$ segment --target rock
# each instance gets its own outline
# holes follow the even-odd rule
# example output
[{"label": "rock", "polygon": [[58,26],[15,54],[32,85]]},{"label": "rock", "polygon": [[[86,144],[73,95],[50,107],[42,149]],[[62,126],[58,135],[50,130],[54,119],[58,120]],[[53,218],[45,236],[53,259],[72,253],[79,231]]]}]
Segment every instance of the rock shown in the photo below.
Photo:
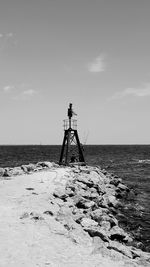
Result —
[{"label": "rock", "polygon": [[77,190],[76,194],[77,192],[77,196],[78,195],[85,198],[89,199],[91,194],[90,191],[82,189],[78,189],[80,190]]},{"label": "rock", "polygon": [[81,187],[83,189],[87,189],[87,185],[84,183],[77,181],[76,180],[76,185],[80,185],[78,186]]},{"label": "rock", "polygon": [[53,163],[51,162],[45,161],[47,162],[41,162],[37,163],[37,166],[47,167],[48,168],[52,168],[53,167]]},{"label": "rock", "polygon": [[76,213],[74,210],[73,213],[74,213],[73,218],[77,223],[81,223],[81,221],[84,217],[85,218],[86,215],[83,213],[83,211],[77,209]]},{"label": "rock", "polygon": [[48,210],[42,213],[48,215],[53,216],[54,214],[52,211]]},{"label": "rock", "polygon": [[36,165],[31,163],[27,165],[26,164],[27,170],[28,172],[33,171],[36,169]]},{"label": "rock", "polygon": [[98,226],[94,226],[90,227],[84,227],[84,230],[88,232],[91,237],[95,237],[96,236],[100,237],[103,241],[108,242],[109,240],[107,233],[102,229]]},{"label": "rock", "polygon": [[99,224],[93,220],[89,218],[82,218],[81,222],[79,223],[83,226],[81,227],[89,228],[95,226],[96,226]]},{"label": "rock", "polygon": [[91,171],[89,177],[90,177],[90,181],[92,181],[93,185],[97,185],[99,182],[100,178],[98,173],[94,171]]},{"label": "rock", "polygon": [[103,215],[108,213],[109,211],[108,210],[103,208],[98,208],[100,209],[97,209],[91,212],[90,214],[93,220],[94,218],[95,221],[99,221],[98,222],[102,220],[103,219],[101,219]]},{"label": "rock", "polygon": [[21,168],[25,173],[27,173],[35,170],[36,169],[36,165],[35,165],[31,163],[27,165],[22,165]]},{"label": "rock", "polygon": [[68,207],[74,207],[74,202],[72,198],[68,197],[67,200],[66,205],[68,205]]},{"label": "rock", "polygon": [[24,172],[22,168],[20,167],[14,167],[12,171],[12,175],[22,175]]},{"label": "rock", "polygon": [[70,189],[72,188],[68,188],[65,190],[66,196],[67,194],[70,198],[71,197],[75,195],[75,192],[72,190]]},{"label": "rock", "polygon": [[73,220],[72,216],[72,212],[71,212],[70,208],[62,206],[59,210],[56,217],[56,220],[62,223],[67,230],[75,229],[77,225],[77,223]]},{"label": "rock", "polygon": [[0,168],[0,176],[1,178],[4,174],[5,172],[5,169],[4,168]]},{"label": "rock", "polygon": [[144,259],[145,259],[145,260],[150,262],[150,253],[142,251],[142,250],[132,247],[131,248],[131,252],[133,256],[133,258],[140,257]]},{"label": "rock", "polygon": [[132,253],[130,250],[130,248],[126,246],[122,245],[122,244],[115,241],[110,241],[107,247],[109,249],[113,249],[132,259],[133,258]]},{"label": "rock", "polygon": [[88,201],[84,203],[86,209],[92,208],[96,206],[96,205],[94,201]]},{"label": "rock", "polygon": [[105,190],[107,195],[111,195],[115,196],[116,192],[116,189],[114,185],[108,184],[105,186]]},{"label": "rock", "polygon": [[102,240],[99,236],[94,236],[93,238],[93,242],[94,246],[98,248],[102,248],[105,247],[106,248],[107,247],[107,243]]},{"label": "rock", "polygon": [[87,209],[92,208],[97,205],[95,203],[94,201],[88,201],[84,198],[80,196],[79,196],[77,197],[75,198],[77,199],[74,199],[76,207],[78,208]]},{"label": "rock", "polygon": [[118,201],[117,201],[115,196],[113,195],[108,195],[107,197],[108,201],[108,205],[111,206],[116,207],[118,205]]},{"label": "rock", "polygon": [[89,197],[89,199],[97,201],[100,201],[102,198],[103,197],[99,198],[99,194],[95,192],[96,193],[91,193]]},{"label": "rock", "polygon": [[53,194],[54,197],[59,198],[63,200],[65,200],[68,196],[66,193],[66,192],[65,188],[59,187],[61,188],[56,188]]},{"label": "rock", "polygon": [[56,168],[60,168],[60,165],[58,163],[52,162],[53,163],[53,167]]},{"label": "rock", "polygon": [[74,173],[80,173],[80,169],[78,169],[78,166],[74,166],[74,168],[72,168]]},{"label": "rock", "polygon": [[28,212],[24,212],[20,217],[20,219],[24,219],[29,217],[29,213]]},{"label": "rock", "polygon": [[97,190],[99,194],[105,194],[106,190],[105,184],[103,182],[102,184],[98,184],[97,186]]},{"label": "rock", "polygon": [[90,193],[92,194],[93,193],[97,193],[97,192],[96,188],[93,187],[89,189]]},{"label": "rock", "polygon": [[87,185],[88,187],[92,187],[93,186],[93,182],[89,179],[89,176],[85,176],[81,175],[83,176],[80,175],[77,179],[78,181],[83,183]]},{"label": "rock", "polygon": [[128,235],[123,229],[116,225],[117,226],[112,227],[109,233],[109,236],[111,240],[116,240],[120,242],[127,242],[128,238]]},{"label": "rock", "polygon": [[27,187],[29,188],[27,188],[25,189],[31,191],[35,189],[31,187]]},{"label": "rock", "polygon": [[113,178],[110,180],[110,184],[113,184],[114,186],[118,186],[119,182],[120,183],[119,179],[111,177]]},{"label": "rock", "polygon": [[101,230],[102,229],[105,231],[109,231],[111,227],[111,225],[109,221],[107,221],[103,220],[100,225],[101,226]]},{"label": "rock", "polygon": [[21,168],[26,174],[28,171],[27,167],[25,166],[27,165],[22,165]]},{"label": "rock", "polygon": [[106,194],[104,195],[103,195],[102,199],[99,204],[99,206],[104,208],[108,208],[108,199]]},{"label": "rock", "polygon": [[76,184],[75,184],[72,182],[68,182],[66,186],[66,189],[68,189],[68,188],[72,190],[74,193],[75,191],[77,188],[76,189]]},{"label": "rock", "polygon": [[32,220],[36,220],[34,221],[40,220],[44,220],[44,218],[39,214],[35,212],[31,212],[30,215]]},{"label": "rock", "polygon": [[5,169],[3,176],[4,177],[11,177],[12,175],[12,168],[5,168],[4,171]]},{"label": "rock", "polygon": [[101,172],[105,175],[109,174],[108,173],[105,169],[102,169]]},{"label": "rock", "polygon": [[80,172],[85,172],[83,173],[89,174],[90,172],[89,167],[85,166],[80,166],[80,169],[79,167]]},{"label": "rock", "polygon": [[122,190],[129,191],[129,188],[125,185],[121,183],[119,183],[117,187]]}]

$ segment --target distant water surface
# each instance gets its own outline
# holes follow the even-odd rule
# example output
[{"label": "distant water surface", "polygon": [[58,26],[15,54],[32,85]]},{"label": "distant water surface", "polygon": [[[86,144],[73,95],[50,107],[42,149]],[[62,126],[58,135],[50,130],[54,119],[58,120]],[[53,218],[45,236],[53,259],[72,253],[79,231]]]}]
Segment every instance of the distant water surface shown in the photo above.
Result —
[{"label": "distant water surface", "polygon": [[[150,145],[86,145],[84,148],[84,152],[87,164],[90,165],[97,165],[108,170],[108,171],[117,175],[123,179],[126,184],[135,189],[137,193],[136,204],[141,208],[140,215],[135,214],[131,211],[128,215],[130,224],[132,229],[135,224],[138,225],[137,231],[140,232],[142,241],[145,245],[147,250],[150,251]],[[0,167],[10,167],[19,166],[23,164],[33,163],[37,163],[39,161],[51,161],[58,162],[61,148],[61,146],[51,145],[47,146],[39,145],[34,145],[30,146],[0,146]]]}]

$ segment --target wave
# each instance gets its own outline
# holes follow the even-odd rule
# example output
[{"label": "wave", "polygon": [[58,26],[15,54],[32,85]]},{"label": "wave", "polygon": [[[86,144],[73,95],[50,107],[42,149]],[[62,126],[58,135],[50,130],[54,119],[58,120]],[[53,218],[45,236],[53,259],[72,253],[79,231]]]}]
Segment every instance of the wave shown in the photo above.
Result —
[{"label": "wave", "polygon": [[145,163],[150,164],[150,159],[145,159],[141,160],[138,160],[138,163]]}]

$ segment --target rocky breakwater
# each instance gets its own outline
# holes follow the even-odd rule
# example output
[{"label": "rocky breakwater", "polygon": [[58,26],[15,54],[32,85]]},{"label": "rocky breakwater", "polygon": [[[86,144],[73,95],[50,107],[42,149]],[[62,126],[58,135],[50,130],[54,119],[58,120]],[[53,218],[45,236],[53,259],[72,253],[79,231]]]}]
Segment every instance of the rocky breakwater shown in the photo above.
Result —
[{"label": "rocky breakwater", "polygon": [[100,253],[116,260],[121,260],[125,261],[128,260],[128,266],[150,266],[150,253],[145,252],[138,248],[138,244],[132,235],[120,226],[119,220],[117,219],[117,215],[121,216],[120,211],[123,201],[121,200],[133,193],[119,178],[102,170],[98,167],[82,166],[72,166],[72,174],[68,181],[64,187],[57,187],[50,199],[52,204],[50,205],[59,207],[56,212],[51,212],[55,217],[55,219],[61,223],[67,230],[71,237],[73,235],[73,240],[77,243],[86,236],[86,240],[92,240],[94,248],[93,253]]}]

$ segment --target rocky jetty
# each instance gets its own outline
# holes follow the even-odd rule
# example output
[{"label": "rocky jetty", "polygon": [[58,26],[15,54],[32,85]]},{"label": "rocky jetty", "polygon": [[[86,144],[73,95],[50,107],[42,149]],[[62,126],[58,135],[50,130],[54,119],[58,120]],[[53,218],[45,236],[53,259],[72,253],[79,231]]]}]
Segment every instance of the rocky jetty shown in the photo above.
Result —
[{"label": "rocky jetty", "polygon": [[[124,215],[121,211],[125,203],[124,199],[129,199],[134,197],[134,191],[124,184],[120,178],[99,167],[73,165],[70,167],[63,167],[51,162],[40,162],[36,164],[21,165],[21,167],[7,168],[0,168],[0,180],[10,180],[15,177],[19,189],[21,185],[22,195],[19,191],[19,196],[14,182],[14,186],[16,194],[16,206],[22,202],[21,211],[28,205],[23,203],[27,197],[27,203],[33,203],[34,211],[25,211],[20,216],[20,225],[17,218],[18,230],[21,224],[30,223],[25,221],[31,217],[32,221],[36,221],[36,226],[39,220],[39,228],[42,222],[46,224],[49,232],[55,225],[61,225],[61,233],[66,237],[70,239],[74,244],[90,248],[91,258],[98,260],[98,254],[101,258],[101,266],[111,266],[110,262],[114,261],[116,266],[120,267],[125,266],[133,267],[140,266],[150,266],[150,254],[141,250],[141,243],[139,244],[132,233],[128,231],[128,227],[122,227],[122,223],[125,219]],[[40,177],[35,175],[31,175],[31,179],[27,179],[30,185],[27,187],[19,182],[22,176],[25,184],[26,182],[25,174],[31,174],[41,172]],[[48,189],[48,200],[46,196],[47,210],[41,203],[43,196]],[[36,206],[41,208],[41,212],[37,214]],[[98,266],[94,262],[90,265],[89,261],[87,266]],[[41,197],[39,206],[38,200]],[[25,195],[25,190],[29,191]],[[18,175],[24,175],[17,178]],[[46,191],[42,192],[44,187]],[[32,198],[29,202],[28,198]],[[11,189],[8,184],[8,189]],[[9,200],[10,193],[8,197]]]}]

